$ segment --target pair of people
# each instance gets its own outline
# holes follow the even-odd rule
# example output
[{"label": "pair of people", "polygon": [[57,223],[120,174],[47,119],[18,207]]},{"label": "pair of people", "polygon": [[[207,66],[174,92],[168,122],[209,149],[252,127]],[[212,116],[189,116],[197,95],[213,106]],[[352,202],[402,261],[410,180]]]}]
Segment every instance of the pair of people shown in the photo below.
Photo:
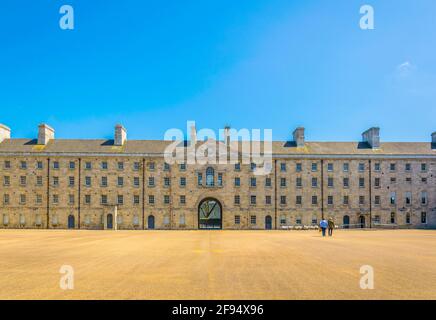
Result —
[{"label": "pair of people", "polygon": [[330,217],[328,220],[322,219],[320,223],[320,228],[322,232],[322,236],[325,237],[326,235],[326,229],[328,229],[328,235],[331,236],[332,236],[333,232],[333,230],[335,226],[333,219]]}]

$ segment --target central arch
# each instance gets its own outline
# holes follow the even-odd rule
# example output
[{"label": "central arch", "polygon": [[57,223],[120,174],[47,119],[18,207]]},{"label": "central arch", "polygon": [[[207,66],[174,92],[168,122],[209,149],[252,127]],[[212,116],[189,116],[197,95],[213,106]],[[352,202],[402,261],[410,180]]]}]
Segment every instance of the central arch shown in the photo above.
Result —
[{"label": "central arch", "polygon": [[222,229],[222,205],[217,199],[213,198],[205,198],[199,203],[198,212],[198,229]]}]

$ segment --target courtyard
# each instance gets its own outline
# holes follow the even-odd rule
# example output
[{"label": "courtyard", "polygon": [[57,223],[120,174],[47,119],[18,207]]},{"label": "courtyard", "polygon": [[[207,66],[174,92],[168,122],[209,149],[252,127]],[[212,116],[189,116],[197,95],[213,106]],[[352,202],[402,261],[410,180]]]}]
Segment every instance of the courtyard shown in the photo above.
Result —
[{"label": "courtyard", "polygon": [[[101,231],[76,230],[0,230],[0,299],[436,299],[436,230],[337,230],[332,238],[322,238],[318,231]],[[374,290],[364,290],[360,288],[360,267],[370,265],[374,271]],[[61,290],[59,283],[62,275],[59,271],[64,264],[74,269],[74,290]]]}]

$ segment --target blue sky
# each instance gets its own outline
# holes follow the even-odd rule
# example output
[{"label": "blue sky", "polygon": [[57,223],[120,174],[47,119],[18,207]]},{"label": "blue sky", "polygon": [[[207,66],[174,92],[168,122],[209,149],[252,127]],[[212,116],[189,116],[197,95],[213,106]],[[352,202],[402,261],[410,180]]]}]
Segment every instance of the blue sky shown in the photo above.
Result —
[{"label": "blue sky", "polygon": [[[162,139],[168,128],[185,129],[187,120],[195,120],[198,128],[218,129],[228,124],[235,128],[273,128],[273,140],[288,140],[295,126],[306,126],[306,139],[316,141],[344,141],[359,140],[361,132],[371,126],[380,126],[382,141],[430,141],[430,135],[436,128],[436,0],[390,0],[366,1],[346,0],[324,1],[261,0],[105,1],[1,0],[0,5],[0,122],[11,127],[13,137],[35,137],[38,123],[45,122],[55,127],[57,138],[111,138],[115,123],[125,124],[130,139]],[[363,3],[373,5],[375,12],[375,30],[359,29],[360,7]],[[66,3],[74,6],[75,30],[59,29],[59,8]]]}]

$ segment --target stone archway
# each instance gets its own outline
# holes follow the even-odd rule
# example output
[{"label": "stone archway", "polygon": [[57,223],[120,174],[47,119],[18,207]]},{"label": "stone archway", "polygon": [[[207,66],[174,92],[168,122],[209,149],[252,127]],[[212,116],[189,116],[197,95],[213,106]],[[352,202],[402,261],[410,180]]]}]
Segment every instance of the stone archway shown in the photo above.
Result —
[{"label": "stone archway", "polygon": [[219,200],[215,198],[210,197],[202,199],[198,206],[198,229],[222,229],[222,223],[223,217],[222,210],[222,206]]}]

